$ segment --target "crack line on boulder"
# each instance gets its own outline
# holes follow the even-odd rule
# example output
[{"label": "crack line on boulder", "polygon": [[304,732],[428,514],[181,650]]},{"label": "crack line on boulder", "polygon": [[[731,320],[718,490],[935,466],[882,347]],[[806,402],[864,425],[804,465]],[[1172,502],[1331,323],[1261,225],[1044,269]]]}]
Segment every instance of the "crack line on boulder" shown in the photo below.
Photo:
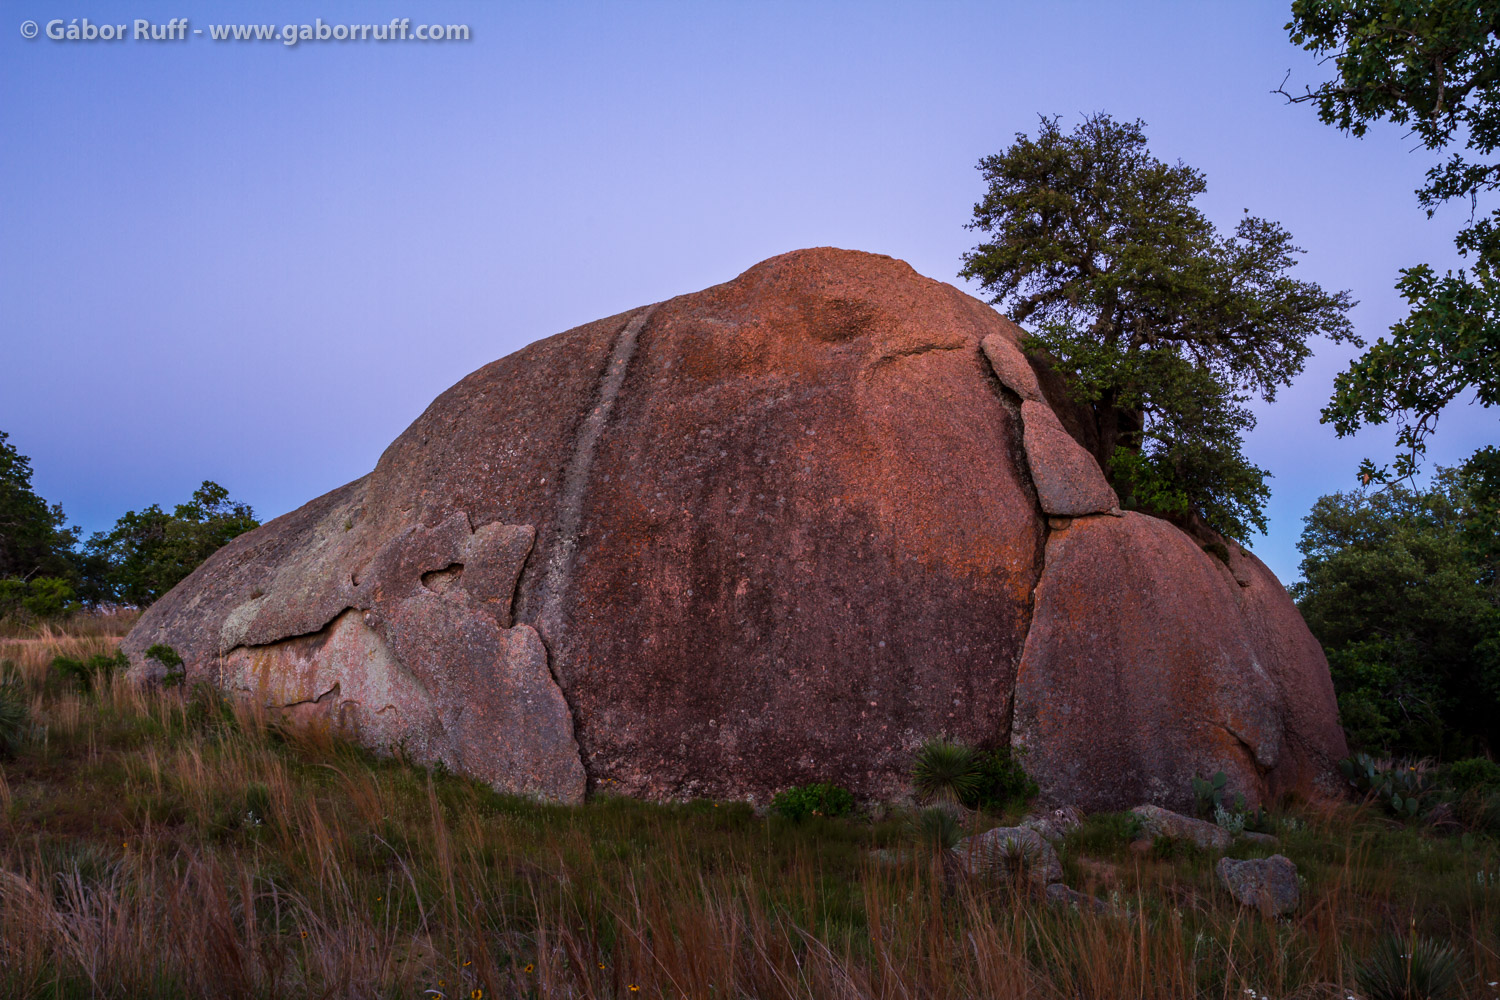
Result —
[{"label": "crack line on boulder", "polygon": [[567,591],[577,551],[584,503],[599,442],[608,423],[637,346],[639,335],[655,311],[656,305],[641,310],[626,324],[617,337],[600,383],[595,405],[583,420],[559,495],[557,516],[536,596],[528,605],[535,605],[536,613],[529,616],[548,650],[548,664],[555,680],[562,689],[564,679],[547,640],[561,613],[561,602]]},{"label": "crack line on boulder", "polygon": [[1005,725],[1007,746],[1014,747],[1016,693],[1026,646],[1036,613],[1036,591],[1045,573],[1047,547],[1052,533],[1048,515],[1042,507],[1041,501],[1030,466],[1030,458],[1024,446],[1024,427],[1021,412],[1022,396],[1005,383],[986,351],[981,348],[978,352],[981,370],[1000,404],[1013,416],[1015,428],[1015,450],[1019,455],[1041,525],[1041,538],[1034,566],[1034,577],[1028,595],[1025,626],[1013,669],[1011,694],[1007,700]]}]

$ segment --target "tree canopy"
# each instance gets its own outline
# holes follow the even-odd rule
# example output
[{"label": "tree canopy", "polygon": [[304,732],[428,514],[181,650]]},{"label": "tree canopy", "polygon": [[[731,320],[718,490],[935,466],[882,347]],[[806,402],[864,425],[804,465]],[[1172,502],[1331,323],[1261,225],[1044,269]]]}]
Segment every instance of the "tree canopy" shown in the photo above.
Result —
[{"label": "tree canopy", "polygon": [[7,434],[0,430],[0,620],[13,615],[28,619],[57,617],[77,609],[79,600],[86,604],[120,603],[144,607],[156,600],[229,540],[259,525],[250,506],[231,500],[225,487],[205,480],[188,502],[168,513],[157,505],[124,514],[110,531],[95,533],[84,546],[79,544],[80,529],[68,526],[61,506],[48,503],[32,490],[30,460],[9,443]]},{"label": "tree canopy", "polygon": [[259,525],[250,506],[230,500],[227,490],[215,482],[205,480],[187,503],[178,505],[170,514],[154,503],[139,512],[129,511],[119,519],[112,531],[95,533],[86,544],[84,556],[94,585],[90,596],[142,607],[154,602],[200,565],[208,556],[234,538]]},{"label": "tree canopy", "polygon": [[1009,148],[978,163],[988,187],[968,226],[987,237],[965,256],[961,276],[975,279],[1016,322],[1032,324],[1030,348],[1044,352],[1068,378],[1074,395],[1093,415],[1096,456],[1126,504],[1243,539],[1252,529],[1265,530],[1266,473],[1244,458],[1241,437],[1255,422],[1245,405],[1254,394],[1268,400],[1302,370],[1314,336],[1355,340],[1346,313],[1354,305],[1347,292],[1331,292],[1289,276],[1299,250],[1282,226],[1246,213],[1230,235],[1222,235],[1193,203],[1206,187],[1203,173],[1180,162],[1171,165],[1150,155],[1143,122],[1118,122],[1106,114],[1093,114],[1067,134],[1055,118],[1042,118],[1035,138],[1019,132]]},{"label": "tree canopy", "polygon": [[1429,488],[1418,491],[1397,482],[1382,489],[1325,495],[1312,507],[1299,543],[1304,580],[1291,589],[1308,624],[1327,651],[1346,732],[1356,748],[1450,757],[1500,749],[1500,480],[1500,450],[1487,447],[1459,468],[1438,469]]},{"label": "tree canopy", "polygon": [[[1335,78],[1288,99],[1315,104],[1321,120],[1360,137],[1380,119],[1407,127],[1428,150],[1440,151],[1460,142],[1464,148],[1430,170],[1416,195],[1430,216],[1446,201],[1468,202],[1471,216],[1454,241],[1471,266],[1439,275],[1426,263],[1404,269],[1396,285],[1410,313],[1336,378],[1334,393],[1322,416],[1343,437],[1364,426],[1395,420],[1399,428],[1395,475],[1413,476],[1443,407],[1471,392],[1484,408],[1500,403],[1500,209],[1480,216],[1479,201],[1500,187],[1500,88],[1500,3],[1459,0],[1295,0],[1287,29],[1293,42],[1332,61]],[[1385,480],[1388,473],[1366,461],[1366,476]]]},{"label": "tree canopy", "polygon": [[79,538],[77,530],[66,527],[66,517],[60,505],[49,504],[33,491],[31,461],[9,442],[9,434],[0,430],[0,579],[11,578],[28,580],[39,577],[67,577],[73,574],[68,554]]}]

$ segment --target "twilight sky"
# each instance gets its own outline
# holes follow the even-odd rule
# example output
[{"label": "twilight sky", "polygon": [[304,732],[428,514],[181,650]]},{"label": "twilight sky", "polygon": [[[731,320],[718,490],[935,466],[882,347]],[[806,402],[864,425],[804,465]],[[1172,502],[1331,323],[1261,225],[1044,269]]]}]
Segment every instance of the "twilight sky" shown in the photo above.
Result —
[{"label": "twilight sky", "polygon": [[[480,365],[576,324],[726,280],[772,254],[824,244],[890,254],[949,282],[976,236],[962,228],[982,190],[974,164],[1046,113],[1144,118],[1154,154],[1204,169],[1210,188],[1200,205],[1224,228],[1246,209],[1283,223],[1307,251],[1297,274],[1355,294],[1358,330],[1374,338],[1404,311],[1391,288],[1399,268],[1425,261],[1452,267],[1458,207],[1428,221],[1411,196],[1431,158],[1394,128],[1355,141],[1269,93],[1291,69],[1291,85],[1321,80],[1315,61],[1286,42],[1287,3],[644,2],[582,3],[117,3],[4,0],[0,20],[0,426],[34,463],[36,489],[91,532],[132,508],[180,502],[209,477],[269,519],[361,474],[437,393]],[[1270,534],[1250,544],[1287,583],[1296,578],[1301,520],[1317,495],[1349,488],[1361,456],[1389,459],[1391,434],[1371,431],[1341,442],[1316,417],[1353,350],[1321,345],[1304,375],[1260,414],[1247,454],[1273,472]],[[382,23],[394,18],[470,26],[467,43],[212,42],[210,23]],[[23,20],[164,21],[183,16],[204,33],[184,41],[68,43],[22,37]],[[1497,438],[1497,414],[1455,405],[1429,454],[1450,464]]]}]

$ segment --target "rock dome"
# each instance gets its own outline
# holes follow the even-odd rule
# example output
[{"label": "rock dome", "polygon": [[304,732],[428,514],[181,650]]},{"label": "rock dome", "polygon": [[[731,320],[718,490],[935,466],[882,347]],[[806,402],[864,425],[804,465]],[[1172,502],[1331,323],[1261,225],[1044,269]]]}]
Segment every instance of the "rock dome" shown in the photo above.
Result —
[{"label": "rock dome", "polygon": [[143,651],[158,641],[175,647],[193,679],[338,723],[367,743],[469,773],[502,790],[576,802],[592,787],[651,798],[766,797],[791,784],[829,780],[871,797],[901,792],[915,747],[933,735],[1017,749],[1048,799],[1093,808],[1189,804],[1192,777],[1222,770],[1249,801],[1326,782],[1345,749],[1326,661],[1283,588],[1256,558],[1234,545],[1214,556],[1169,522],[1118,509],[1059,377],[1020,352],[1021,330],[980,301],[888,257],[826,248],[779,255],[725,284],[607,318],[534,343],[471,374],[440,396],[386,451],[370,474],[232,541],[145,613],[123,645],[139,675],[155,668]]}]

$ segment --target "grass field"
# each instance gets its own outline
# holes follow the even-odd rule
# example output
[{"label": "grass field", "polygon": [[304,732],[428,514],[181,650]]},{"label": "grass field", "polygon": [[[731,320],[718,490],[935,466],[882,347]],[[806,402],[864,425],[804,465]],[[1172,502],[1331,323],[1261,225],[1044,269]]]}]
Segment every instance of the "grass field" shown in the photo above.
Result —
[{"label": "grass field", "polygon": [[[1302,908],[1278,921],[1238,906],[1213,877],[1213,857],[1176,842],[1132,846],[1124,816],[1093,816],[1060,847],[1069,884],[1114,901],[1114,914],[1082,913],[947,876],[939,849],[923,845],[901,807],[875,804],[860,818],[792,823],[732,801],[661,805],[604,797],[567,809],[505,797],[465,779],[371,756],[323,730],[293,727],[250,706],[227,704],[211,693],[139,688],[107,675],[82,684],[51,669],[52,658],[109,653],[119,640],[97,625],[0,643],[31,717],[27,737],[0,764],[0,997],[331,997],[1048,998],[1297,998],[1361,996],[1355,970],[1391,932],[1448,942],[1459,954],[1462,998],[1496,998],[1500,979],[1500,842],[1476,833],[1437,835],[1350,805],[1291,804],[1276,814],[1281,846],[1305,879]],[[1233,856],[1262,856],[1274,850],[1237,841]]]}]

